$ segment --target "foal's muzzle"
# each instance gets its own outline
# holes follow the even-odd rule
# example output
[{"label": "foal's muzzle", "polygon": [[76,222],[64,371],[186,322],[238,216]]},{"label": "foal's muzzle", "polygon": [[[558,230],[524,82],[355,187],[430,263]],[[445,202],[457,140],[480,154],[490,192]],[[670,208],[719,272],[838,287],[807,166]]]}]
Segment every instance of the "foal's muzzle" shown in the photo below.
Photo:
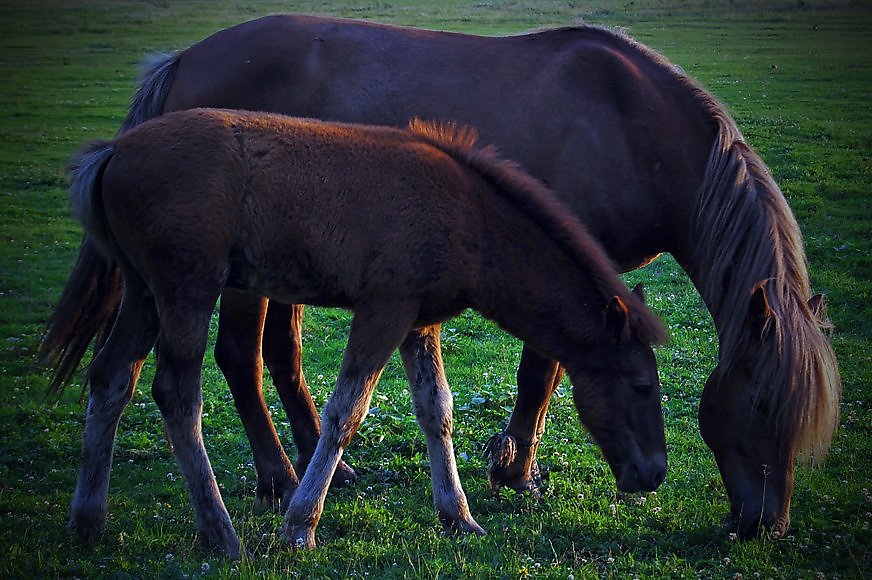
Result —
[{"label": "foal's muzzle", "polygon": [[660,454],[652,459],[641,459],[624,465],[616,480],[617,486],[620,491],[630,493],[655,491],[663,482],[666,476],[667,466],[665,455]]}]

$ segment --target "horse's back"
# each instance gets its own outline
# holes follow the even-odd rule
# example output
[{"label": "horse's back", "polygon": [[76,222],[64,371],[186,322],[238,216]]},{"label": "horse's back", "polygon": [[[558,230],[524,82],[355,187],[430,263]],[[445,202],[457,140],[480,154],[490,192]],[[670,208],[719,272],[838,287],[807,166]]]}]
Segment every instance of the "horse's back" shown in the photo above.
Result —
[{"label": "horse's back", "polygon": [[181,53],[175,80],[166,102],[166,111],[205,105],[268,111],[329,120],[400,126],[415,117],[475,126],[485,142],[492,143],[562,197],[620,263],[630,266],[673,246],[674,227],[691,222],[690,213],[715,130],[699,106],[695,106],[683,78],[657,57],[626,38],[599,27],[578,26],[504,37],[491,37],[431,31],[339,19],[280,15],[251,21],[219,32]]}]

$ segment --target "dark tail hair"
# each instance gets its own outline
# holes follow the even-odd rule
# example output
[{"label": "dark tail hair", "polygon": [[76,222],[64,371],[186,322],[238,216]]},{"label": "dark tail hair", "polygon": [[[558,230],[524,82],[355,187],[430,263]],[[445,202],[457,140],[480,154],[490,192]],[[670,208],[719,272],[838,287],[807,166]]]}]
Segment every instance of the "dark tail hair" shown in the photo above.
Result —
[{"label": "dark tail hair", "polygon": [[162,114],[168,94],[173,82],[180,54],[155,53],[146,57],[140,65],[140,74],[137,88],[131,100],[127,115],[121,126],[119,133],[123,133],[134,127]]},{"label": "dark tail hair", "polygon": [[[61,393],[71,381],[92,342],[96,340],[95,351],[99,350],[112,327],[123,292],[121,271],[118,265],[104,256],[94,241],[86,234],[83,239],[76,262],[63,290],[56,309],[49,317],[39,347],[39,363],[50,370],[52,375],[49,385],[49,392],[56,395]],[[118,133],[122,133],[161,114],[168,93],[173,81],[179,56],[159,53],[146,57],[141,66],[138,87],[133,97],[126,117]]]},{"label": "dark tail hair", "polygon": [[105,258],[87,235],[83,239],[77,260],[64,288],[56,308],[49,318],[39,348],[40,363],[52,370],[52,376],[49,386],[49,393],[59,394],[71,381],[92,341],[96,338],[97,349],[101,346],[112,326],[122,295],[122,281],[120,268],[114,263]]}]

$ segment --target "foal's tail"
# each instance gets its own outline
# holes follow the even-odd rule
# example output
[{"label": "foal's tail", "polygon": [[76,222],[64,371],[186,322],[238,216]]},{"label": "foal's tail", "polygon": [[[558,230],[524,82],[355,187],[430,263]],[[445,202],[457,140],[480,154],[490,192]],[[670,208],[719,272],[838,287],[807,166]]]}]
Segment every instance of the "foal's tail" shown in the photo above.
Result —
[{"label": "foal's tail", "polygon": [[114,152],[114,147],[105,143],[96,143],[87,147],[72,161],[70,169],[70,201],[73,214],[85,227],[86,232],[78,257],[55,310],[48,319],[39,350],[40,362],[51,369],[52,373],[49,389],[52,393],[60,393],[71,380],[91,342],[95,339],[100,346],[111,328],[122,294],[122,280],[120,268],[100,250],[106,240],[102,212],[99,207],[99,185],[103,170]]},{"label": "foal's tail", "polygon": [[[120,268],[100,251],[99,244],[91,237],[96,234],[87,228],[100,225],[83,221],[93,219],[91,204],[100,173],[108,158],[92,155],[87,158],[87,149],[75,160],[71,172],[71,202],[76,217],[87,227],[76,262],[64,288],[56,308],[49,318],[40,344],[39,361],[51,370],[50,393],[60,393],[71,380],[92,341],[96,339],[97,349],[102,344],[112,326],[122,295],[122,281]],[[123,133],[134,127],[162,114],[165,102],[174,78],[180,53],[174,54],[157,53],[146,58],[141,65],[139,83],[119,133]]]}]

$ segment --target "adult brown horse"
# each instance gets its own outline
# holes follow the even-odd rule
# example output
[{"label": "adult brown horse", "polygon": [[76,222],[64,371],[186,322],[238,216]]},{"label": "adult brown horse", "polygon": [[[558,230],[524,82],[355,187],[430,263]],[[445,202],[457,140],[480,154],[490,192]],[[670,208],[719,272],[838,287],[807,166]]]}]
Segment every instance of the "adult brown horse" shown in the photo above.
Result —
[{"label": "adult brown horse", "polygon": [[[151,61],[124,124],[124,130],[164,112],[197,106],[226,106],[348,121],[401,125],[414,115],[477,126],[483,136],[552,188],[590,229],[624,271],[640,266],[662,252],[671,252],[693,280],[713,316],[719,339],[719,361],[704,389],[700,411],[701,433],[714,453],[729,497],[735,525],[743,537],[756,535],[762,524],[782,533],[788,526],[795,456],[822,459],[838,422],[840,380],[834,355],[822,331],[823,301],[811,295],[800,231],[782,193],[722,105],[662,57],[622,35],[599,27],[579,26],[497,38],[429,31],[337,19],[286,15],[263,18],[223,30],[184,51]],[[300,369],[300,310],[229,291],[224,295],[216,356],[230,383],[249,435],[266,432],[269,419],[260,398],[260,345],[293,424],[303,464],[314,445],[318,422]],[[558,363],[525,348],[518,373],[519,398],[506,430],[493,440],[492,482],[520,489],[535,488],[535,456],[550,396],[562,375]],[[77,365],[85,348],[117,306],[117,283],[110,272],[88,272],[88,259],[77,265],[51,324],[44,349],[58,369],[56,384],[62,384]],[[289,481],[284,455],[276,439],[252,438],[259,478]],[[259,486],[261,498],[270,485]],[[82,257],[91,251],[86,240]]]},{"label": "adult brown horse", "polygon": [[[452,441],[452,399],[435,346],[440,323],[470,306],[568,368],[579,416],[600,445],[619,481],[656,487],[665,477],[666,455],[657,371],[651,344],[665,340],[665,329],[640,298],[626,289],[603,250],[547,189],[487,148],[476,147],[475,133],[416,122],[407,130],[326,123],[267,114],[198,108],[170,114],[133,128],[112,142],[97,142],[84,149],[73,163],[70,192],[72,211],[104,253],[121,266],[124,282],[122,302],[111,333],[93,363],[80,474],[72,505],[71,528],[87,539],[104,526],[113,441],[122,410],[131,397],[144,358],[158,340],[156,377],[151,388],[193,499],[201,540],[231,556],[239,556],[239,542],[221,499],[200,433],[200,375],[212,311],[225,285],[284,301],[350,308],[355,314],[336,388],[325,409],[323,431],[309,465],[287,508],[285,534],[297,546],[311,548],[329,483],[342,454],[366,414],[375,384],[394,349],[400,348],[413,388],[416,414],[427,441],[436,511],[447,530],[484,533],[470,514],[455,465]],[[413,327],[430,341],[405,340]]]}]

